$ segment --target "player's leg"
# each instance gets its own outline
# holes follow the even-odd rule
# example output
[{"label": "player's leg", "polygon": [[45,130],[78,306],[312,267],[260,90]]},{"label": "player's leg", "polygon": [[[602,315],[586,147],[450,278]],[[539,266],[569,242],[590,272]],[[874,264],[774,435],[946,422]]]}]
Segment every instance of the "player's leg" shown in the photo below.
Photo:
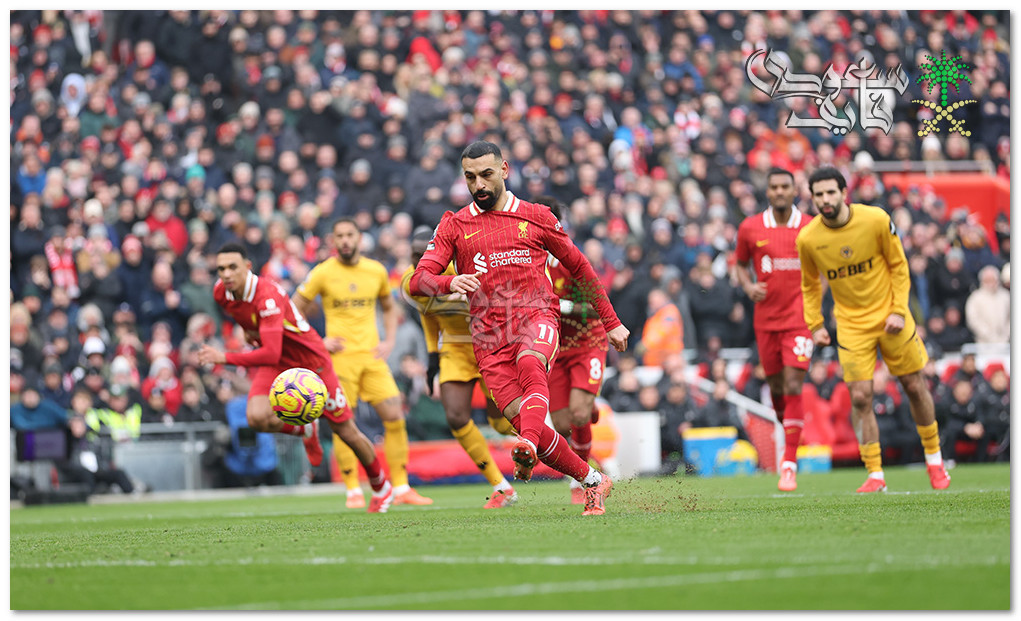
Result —
[{"label": "player's leg", "polygon": [[[586,501],[584,515],[602,515],[605,511],[604,503],[613,485],[612,480],[582,461],[567,443],[549,424],[540,424],[538,445],[534,445],[522,439],[514,445],[511,456],[515,463],[515,477],[526,481],[530,479],[532,470],[539,460],[552,468],[580,482],[586,489]],[[521,395],[521,388],[513,381],[516,370],[513,360],[487,358],[479,361],[481,371],[489,386],[493,387],[494,400],[517,430],[521,428],[521,408],[525,402]]]},{"label": "player's leg", "polygon": [[[346,507],[351,508],[363,508],[367,504],[359,480],[358,459],[354,451],[339,436],[334,434],[333,450],[341,476],[346,488]],[[350,354],[341,354],[334,367],[337,372],[335,376],[343,393],[346,397],[348,406],[352,409],[356,408],[361,398],[359,387],[362,370],[362,365],[360,360]]]},{"label": "player's leg", "polygon": [[[592,421],[596,394],[573,386],[570,391],[570,404],[569,408],[571,423],[569,441],[569,445],[582,461],[588,465],[592,447]],[[579,482],[572,478],[570,481],[571,497],[572,504],[584,504],[586,496],[584,488]]]},{"label": "player's leg", "polygon": [[372,405],[382,421],[384,429],[384,452],[389,468],[391,481],[394,486],[394,504],[429,505],[433,503],[432,499],[422,496],[409,486],[407,470],[409,459],[409,444],[403,400],[389,368],[384,360],[373,358],[366,365],[361,381],[362,397]]},{"label": "player's leg", "polygon": [[550,416],[556,431],[565,436],[570,436],[572,421],[570,403],[571,380],[568,367],[571,363],[570,357],[565,357],[562,351],[549,373],[548,380],[550,403]]},{"label": "player's leg", "polygon": [[802,388],[812,354],[813,346],[810,333],[806,329],[784,333],[781,339],[781,358],[782,364],[781,383],[785,412],[782,420],[784,429],[785,446],[778,488],[782,491],[792,491],[796,489],[797,453],[804,426],[804,409],[802,395]]},{"label": "player's leg", "polygon": [[273,411],[268,396],[273,381],[282,369],[271,367],[258,367],[253,371],[246,410],[246,416],[250,427],[261,432],[274,432],[301,437],[311,466],[317,466],[322,462],[323,453],[318,437],[318,426],[316,422],[300,426],[288,424],[279,419]]},{"label": "player's leg", "polygon": [[770,393],[773,406],[778,421],[782,423],[784,419],[786,408],[786,402],[784,397],[783,356],[781,333],[772,331],[756,331],[756,338],[760,361]]},{"label": "player's leg", "polygon": [[544,315],[536,315],[521,326],[524,333],[513,337],[511,350],[516,352],[515,356],[518,384],[522,392],[522,401],[519,413],[521,420],[519,428],[523,440],[537,446],[541,428],[545,423],[550,411],[549,373],[555,359],[559,345],[559,321]]},{"label": "player's leg", "polygon": [[[373,492],[373,498],[368,508],[369,512],[386,512],[393,500],[393,488],[388,480],[371,442],[357,427],[354,421],[354,415],[344,391],[334,374],[328,373],[330,379],[323,378],[330,396],[322,417],[327,420],[334,435],[335,444],[342,443],[364,468]],[[356,485],[362,501],[361,506],[365,506],[363,494],[360,487]],[[349,489],[347,499],[349,509],[352,496]]]},{"label": "player's leg", "polygon": [[881,448],[878,426],[873,409],[873,377],[876,365],[877,349],[882,327],[875,330],[856,333],[848,330],[838,332],[839,342],[837,350],[844,377],[851,399],[851,422],[858,440],[861,458],[868,473],[867,481],[856,491],[861,492],[886,491],[886,486],[882,466]]},{"label": "player's leg", "polygon": [[496,465],[484,436],[471,418],[471,397],[476,381],[446,381],[440,383],[440,396],[446,415],[446,419],[453,435],[493,488],[493,492],[484,508],[497,508],[513,504],[517,499],[512,487]]},{"label": "player's leg", "polygon": [[[945,489],[949,486],[950,478],[946,471],[940,446],[939,429],[935,417],[934,402],[921,373],[929,358],[923,343],[914,328],[913,321],[899,334],[880,338],[880,349],[891,373],[897,376],[908,398],[910,411],[920,438],[931,484],[934,489]],[[909,334],[906,339],[901,338],[905,333]]]}]

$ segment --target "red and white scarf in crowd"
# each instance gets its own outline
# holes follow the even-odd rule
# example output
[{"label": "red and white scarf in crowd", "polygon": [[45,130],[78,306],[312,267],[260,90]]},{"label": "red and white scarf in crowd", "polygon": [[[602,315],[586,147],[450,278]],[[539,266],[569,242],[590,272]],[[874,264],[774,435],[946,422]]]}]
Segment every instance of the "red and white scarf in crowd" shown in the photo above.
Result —
[{"label": "red and white scarf in crowd", "polygon": [[80,293],[77,276],[75,261],[71,247],[65,243],[63,253],[58,253],[51,241],[47,241],[44,247],[44,251],[50,269],[53,285],[64,288],[72,299],[76,299]]}]

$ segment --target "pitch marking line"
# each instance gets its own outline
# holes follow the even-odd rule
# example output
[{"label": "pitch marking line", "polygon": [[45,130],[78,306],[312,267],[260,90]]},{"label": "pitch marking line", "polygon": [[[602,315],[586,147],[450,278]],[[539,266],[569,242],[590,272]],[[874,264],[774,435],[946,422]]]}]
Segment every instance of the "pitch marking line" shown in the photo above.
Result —
[{"label": "pitch marking line", "polygon": [[[325,599],[248,603],[241,606],[216,608],[223,609],[257,610],[307,608],[314,609],[332,609],[409,608],[426,604],[495,598],[522,597],[539,595],[667,588],[764,580],[807,578],[823,575],[842,575],[868,573],[885,573],[905,570],[905,565],[896,565],[873,563],[862,567],[817,566],[813,567],[724,571],[651,577],[557,582],[526,583],[483,588],[380,595]],[[996,564],[987,561],[967,564],[981,566]],[[932,565],[921,569],[936,569],[943,565]]]}]

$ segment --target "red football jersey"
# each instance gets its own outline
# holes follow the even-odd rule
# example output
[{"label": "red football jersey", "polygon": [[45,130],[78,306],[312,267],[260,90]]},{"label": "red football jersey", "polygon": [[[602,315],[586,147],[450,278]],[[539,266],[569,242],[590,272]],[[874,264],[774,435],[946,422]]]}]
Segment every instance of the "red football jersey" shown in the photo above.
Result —
[{"label": "red football jersey", "polygon": [[214,299],[235,322],[247,331],[258,332],[262,346],[248,353],[227,352],[227,363],[247,367],[259,366],[302,367],[319,372],[320,367],[325,369],[331,361],[320,336],[311,327],[291,301],[279,284],[265,277],[256,276],[253,272],[249,272],[241,299],[236,298],[219,279],[214,286]]},{"label": "red football jersey", "polygon": [[[597,314],[590,309],[586,313],[584,309],[567,315],[561,314],[560,325],[560,346],[561,352],[577,349],[594,349],[608,351],[607,333]],[[548,267],[553,286],[554,293],[558,298],[569,300],[577,306],[592,302],[594,292],[577,281],[561,262],[551,255],[548,259]]]},{"label": "red football jersey", "polygon": [[[522,201],[509,192],[502,210],[482,210],[472,203],[454,213],[445,213],[409,284],[412,295],[435,295],[449,292],[449,284],[454,276],[439,276],[452,259],[457,274],[474,274],[480,279],[481,287],[468,295],[472,319],[471,328],[476,348],[486,348],[481,335],[500,335],[490,345],[497,347],[519,334],[518,325],[532,321],[537,312],[559,316],[559,300],[553,292],[546,259],[548,253],[560,259],[569,270],[586,282],[598,283],[598,277],[585,257],[574,245],[548,207]],[[621,324],[601,286],[592,302],[608,331]],[[500,333],[509,328],[510,334]]]},{"label": "red football jersey", "polygon": [[736,246],[736,258],[739,263],[751,263],[758,281],[767,284],[767,292],[764,300],[755,304],[754,313],[754,326],[757,331],[779,331],[804,327],[800,263],[794,240],[801,229],[812,219],[794,206],[786,225],[778,225],[772,208],[768,207],[760,214],[748,217],[740,224]]}]

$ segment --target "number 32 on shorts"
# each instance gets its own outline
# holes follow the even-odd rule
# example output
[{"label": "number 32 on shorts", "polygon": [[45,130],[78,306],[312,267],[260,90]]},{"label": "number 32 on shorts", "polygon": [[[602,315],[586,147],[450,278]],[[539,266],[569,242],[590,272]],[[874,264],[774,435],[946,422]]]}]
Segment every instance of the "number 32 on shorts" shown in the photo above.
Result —
[{"label": "number 32 on shorts", "polygon": [[814,348],[814,344],[810,337],[799,336],[795,336],[795,344],[793,348],[793,353],[801,359],[803,357],[806,359],[811,358]]}]

